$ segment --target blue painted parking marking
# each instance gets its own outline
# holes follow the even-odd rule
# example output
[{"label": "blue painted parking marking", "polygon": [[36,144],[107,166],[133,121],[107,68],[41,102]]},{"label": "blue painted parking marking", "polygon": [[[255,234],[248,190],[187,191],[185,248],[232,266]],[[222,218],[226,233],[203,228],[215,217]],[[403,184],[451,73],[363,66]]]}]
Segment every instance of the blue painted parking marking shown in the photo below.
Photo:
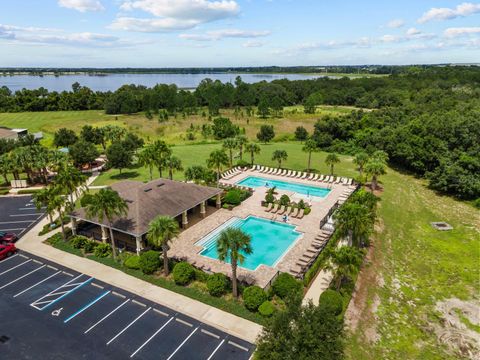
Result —
[{"label": "blue painted parking marking", "polygon": [[106,291],[98,297],[83,307],[66,319],[65,318],[64,323],[66,323],[80,314],[99,301],[111,292],[112,291]]}]

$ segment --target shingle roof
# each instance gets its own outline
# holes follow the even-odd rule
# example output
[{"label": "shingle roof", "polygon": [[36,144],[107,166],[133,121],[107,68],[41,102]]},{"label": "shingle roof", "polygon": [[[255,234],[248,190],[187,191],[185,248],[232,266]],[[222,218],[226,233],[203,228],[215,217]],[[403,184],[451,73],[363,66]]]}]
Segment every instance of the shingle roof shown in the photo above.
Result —
[{"label": "shingle roof", "polygon": [[1,128],[0,126],[0,138],[13,139],[17,139],[18,137],[18,136],[17,132],[11,130],[6,128]]},{"label": "shingle roof", "polygon": [[[175,217],[222,192],[221,189],[165,179],[159,179],[146,183],[135,181],[124,181],[113,184],[111,188],[119,193],[120,196],[127,202],[128,208],[127,216],[114,219],[112,224],[114,229],[134,235],[141,235],[147,232],[149,222],[158,215]],[[86,216],[85,207],[73,212],[72,216],[76,218],[93,222],[99,224],[98,219],[91,219]],[[106,220],[102,224],[107,225]]]}]

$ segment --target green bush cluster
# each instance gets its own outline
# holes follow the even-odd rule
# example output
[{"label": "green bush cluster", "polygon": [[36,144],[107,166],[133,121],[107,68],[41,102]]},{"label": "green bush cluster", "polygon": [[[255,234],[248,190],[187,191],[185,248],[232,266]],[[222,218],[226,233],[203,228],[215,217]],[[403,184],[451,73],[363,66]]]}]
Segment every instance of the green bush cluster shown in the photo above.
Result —
[{"label": "green bush cluster", "polygon": [[228,280],[227,276],[221,273],[216,273],[214,274],[209,276],[207,280],[207,288],[210,295],[218,297],[224,295],[228,287],[229,280]]},{"label": "green bush cluster", "polygon": [[259,306],[258,311],[261,315],[265,317],[269,317],[272,316],[275,311],[275,307],[269,300],[265,301]]},{"label": "green bush cluster", "polygon": [[86,254],[87,253],[93,253],[95,249],[99,243],[93,240],[88,239],[84,244],[83,248]]},{"label": "green bush cluster", "polygon": [[173,276],[174,280],[177,285],[186,285],[190,283],[195,277],[195,273],[194,269],[192,265],[186,262],[178,262],[174,267],[173,272]]},{"label": "green bush cluster", "polygon": [[272,285],[272,291],[274,295],[276,295],[282,299],[286,298],[290,295],[292,295],[300,291],[303,285],[298,281],[291,275],[287,273],[281,273],[275,280]]},{"label": "green bush cluster", "polygon": [[260,305],[267,300],[267,295],[264,290],[257,286],[250,286],[245,289],[243,293],[243,298],[245,306],[248,310],[253,311],[257,311]]},{"label": "green bush cluster", "polygon": [[275,200],[275,198],[273,194],[269,192],[265,195],[265,202],[268,203],[273,203]]},{"label": "green bush cluster", "polygon": [[140,256],[136,255],[132,255],[134,256],[130,256],[123,262],[124,266],[130,269],[134,269],[139,270],[140,268]]},{"label": "green bush cluster", "polygon": [[109,244],[103,243],[99,243],[94,249],[94,253],[93,251],[94,256],[101,258],[107,257],[111,255],[111,248]]},{"label": "green bush cluster", "polygon": [[480,198],[476,199],[474,202],[474,206],[479,209],[480,209]]},{"label": "green bush cluster", "polygon": [[73,237],[69,240],[69,241],[73,248],[79,249],[84,248],[85,245],[89,239],[86,237],[81,235],[77,235]]},{"label": "green bush cluster", "polygon": [[343,309],[343,298],[341,294],[336,291],[331,289],[327,289],[320,295],[319,300],[319,307],[324,309],[329,312],[333,313],[334,315],[338,315],[342,313]]},{"label": "green bush cluster", "polygon": [[288,206],[290,203],[290,197],[289,199],[288,195],[284,194],[280,197],[280,205],[284,206]]},{"label": "green bush cluster", "polygon": [[139,267],[141,271],[145,274],[151,274],[155,272],[161,265],[161,262],[159,256],[159,251],[150,250],[145,252],[141,253],[139,261]]}]

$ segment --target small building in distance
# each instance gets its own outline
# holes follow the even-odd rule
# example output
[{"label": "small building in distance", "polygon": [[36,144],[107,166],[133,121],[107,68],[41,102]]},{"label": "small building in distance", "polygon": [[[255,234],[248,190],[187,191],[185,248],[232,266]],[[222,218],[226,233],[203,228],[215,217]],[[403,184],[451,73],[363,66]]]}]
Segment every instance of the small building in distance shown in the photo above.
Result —
[{"label": "small building in distance", "polygon": [[[0,139],[7,139],[16,140],[24,136],[28,135],[28,129],[18,128],[11,129],[6,127],[0,127]],[[42,132],[36,132],[38,133],[33,133],[34,139],[36,140],[40,140],[44,137],[43,136]]]},{"label": "small building in distance", "polygon": [[[115,183],[111,187],[126,201],[128,208],[126,216],[113,219],[112,226],[116,243],[119,247],[138,252],[144,248],[149,224],[158,215],[169,216],[177,220],[181,227],[185,228],[191,223],[197,222],[215,211],[220,205],[222,189],[165,179],[161,178],[147,183],[128,180]],[[81,208],[71,213],[72,223],[72,230],[77,233],[106,242],[109,236],[107,219],[101,222],[96,218],[91,218],[87,216],[85,208]]]}]

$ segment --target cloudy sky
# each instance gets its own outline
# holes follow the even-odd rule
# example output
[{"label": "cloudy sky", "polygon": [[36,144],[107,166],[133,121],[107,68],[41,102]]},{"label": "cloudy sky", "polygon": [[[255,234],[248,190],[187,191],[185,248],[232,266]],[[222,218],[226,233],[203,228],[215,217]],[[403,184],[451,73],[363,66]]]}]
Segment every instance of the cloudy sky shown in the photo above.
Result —
[{"label": "cloudy sky", "polygon": [[0,0],[0,66],[113,67],[257,66],[274,65],[387,64],[447,63],[480,62],[480,2],[413,0],[392,1],[368,0],[331,1],[327,0],[20,0]]}]

